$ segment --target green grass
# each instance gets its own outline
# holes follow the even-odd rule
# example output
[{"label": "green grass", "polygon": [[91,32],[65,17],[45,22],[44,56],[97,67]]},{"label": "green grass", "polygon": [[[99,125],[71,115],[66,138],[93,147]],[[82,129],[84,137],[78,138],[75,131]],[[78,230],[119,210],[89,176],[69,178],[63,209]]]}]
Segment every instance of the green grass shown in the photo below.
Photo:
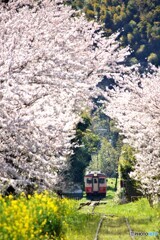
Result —
[{"label": "green grass", "polygon": [[[106,223],[107,221],[106,227],[102,226],[101,232],[103,236],[104,237],[99,239],[105,239],[105,234],[107,230],[109,235],[110,235],[110,239],[116,240],[123,236],[123,240],[128,239],[129,239],[129,232],[126,227],[125,220],[125,218],[127,218],[132,231],[137,232],[158,232],[159,230],[159,237],[160,235],[160,209],[158,206],[154,208],[151,208],[148,203],[146,199],[140,199],[139,201],[121,205],[117,205],[113,202],[109,202],[105,207],[102,205],[98,206],[95,210],[96,213],[101,213],[108,215],[113,215],[113,217],[108,216],[105,221]],[[150,237],[142,236],[144,237],[138,236],[134,238],[137,239],[151,239]],[[113,225],[116,224],[116,228],[112,229],[112,225]],[[152,239],[160,239],[160,238],[156,237],[152,237]],[[128,231],[128,238],[126,235]]]},{"label": "green grass", "polygon": [[[113,218],[109,217],[105,220],[102,226],[101,233],[101,238],[99,239],[108,239],[104,236],[106,236],[106,231],[108,231],[107,235],[109,236],[109,239],[118,240],[116,239],[121,239],[125,240],[130,239],[129,232],[128,228],[126,228],[125,218],[127,218],[131,229],[132,231],[137,233],[152,232],[159,232],[159,233],[158,237],[140,236],[135,237],[135,239],[160,239],[160,206],[156,206],[153,208],[151,208],[147,200],[148,199],[142,198],[138,201],[119,205],[114,202],[115,191],[114,193],[113,189],[110,184],[114,181],[109,179],[108,183],[109,187],[108,186],[107,201],[107,205],[103,206],[103,205],[98,206],[95,210],[96,213],[110,215],[114,215],[114,217]],[[112,225],[113,225],[116,224],[116,228],[115,226],[114,231],[113,233]],[[111,184],[114,185],[114,183]]]},{"label": "green grass", "polygon": [[128,229],[125,223],[125,221],[123,217],[116,217],[112,216],[114,217],[106,217],[103,222],[102,225],[99,236],[99,240],[117,239],[122,239],[122,235],[123,236],[123,240],[125,240],[129,239]]},{"label": "green grass", "polygon": [[[155,232],[159,232],[158,237],[142,236],[138,236],[134,239],[141,240],[146,239],[155,240],[160,239],[160,206],[156,206],[153,208],[150,207],[148,201],[143,198],[138,201],[120,205],[114,202],[115,190],[114,192],[115,184],[115,179],[108,179],[107,185],[108,185],[107,197],[104,200],[108,201],[106,205],[100,205],[95,208],[95,214],[91,215],[92,210],[92,206],[86,206],[80,210],[80,212],[77,223],[75,223],[67,234],[68,240],[72,239],[73,240],[90,240],[94,239],[96,232],[101,216],[105,214],[106,216],[102,224],[99,236],[99,240],[109,240],[107,239],[116,240],[120,239],[123,240],[127,240],[131,239],[128,227],[127,227],[125,218],[127,218],[130,226],[131,230],[136,233]],[[80,202],[88,201],[84,197]]]},{"label": "green grass", "polygon": [[109,201],[114,199],[115,193],[115,178],[108,178],[107,181],[107,193],[106,200],[108,200]]},{"label": "green grass", "polygon": [[100,218],[100,216],[96,215],[86,214],[88,213],[81,212],[78,217],[77,219],[72,225],[68,227],[67,236],[67,240],[90,240],[94,239],[96,233],[96,229],[98,225]]}]

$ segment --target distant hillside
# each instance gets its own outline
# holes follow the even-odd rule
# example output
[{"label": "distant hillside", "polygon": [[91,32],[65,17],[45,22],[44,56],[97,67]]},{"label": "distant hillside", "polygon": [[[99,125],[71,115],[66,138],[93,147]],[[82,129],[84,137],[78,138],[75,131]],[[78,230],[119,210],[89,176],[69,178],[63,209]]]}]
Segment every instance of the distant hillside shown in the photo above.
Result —
[{"label": "distant hillside", "polygon": [[119,29],[123,30],[119,38],[123,46],[130,45],[133,51],[129,59],[130,64],[139,62],[150,62],[156,65],[160,65],[160,0],[73,0],[67,2],[72,4],[73,8],[80,10],[81,8],[85,13],[89,21],[94,19],[104,24],[106,33],[108,36]]}]

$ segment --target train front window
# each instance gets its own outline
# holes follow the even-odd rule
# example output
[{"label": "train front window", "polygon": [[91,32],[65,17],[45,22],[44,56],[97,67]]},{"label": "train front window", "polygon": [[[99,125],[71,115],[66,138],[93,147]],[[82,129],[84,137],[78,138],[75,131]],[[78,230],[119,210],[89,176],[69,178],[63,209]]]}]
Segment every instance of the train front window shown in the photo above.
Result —
[{"label": "train front window", "polygon": [[97,183],[97,179],[95,177],[94,179],[94,183]]},{"label": "train front window", "polygon": [[105,179],[103,178],[99,178],[99,182],[100,184],[104,184],[105,183]]},{"label": "train front window", "polygon": [[88,178],[87,179],[87,184],[92,184],[92,179]]}]

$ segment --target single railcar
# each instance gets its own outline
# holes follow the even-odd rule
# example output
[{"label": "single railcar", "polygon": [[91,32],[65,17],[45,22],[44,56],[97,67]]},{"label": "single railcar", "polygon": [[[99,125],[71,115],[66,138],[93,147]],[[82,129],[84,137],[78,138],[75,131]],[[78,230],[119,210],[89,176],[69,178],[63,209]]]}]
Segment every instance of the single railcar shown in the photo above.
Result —
[{"label": "single railcar", "polygon": [[102,197],[106,197],[107,186],[106,181],[106,175],[103,173],[96,171],[92,171],[88,173],[84,176],[85,190],[87,198],[88,197],[95,197],[93,196]]}]

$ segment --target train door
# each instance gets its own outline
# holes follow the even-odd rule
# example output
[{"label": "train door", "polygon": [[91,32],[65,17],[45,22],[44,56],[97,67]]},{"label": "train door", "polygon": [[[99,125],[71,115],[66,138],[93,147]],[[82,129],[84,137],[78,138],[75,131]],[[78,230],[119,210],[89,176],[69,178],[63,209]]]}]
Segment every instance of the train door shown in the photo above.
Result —
[{"label": "train door", "polygon": [[93,192],[98,192],[98,179],[99,178],[95,177],[93,179]]}]

